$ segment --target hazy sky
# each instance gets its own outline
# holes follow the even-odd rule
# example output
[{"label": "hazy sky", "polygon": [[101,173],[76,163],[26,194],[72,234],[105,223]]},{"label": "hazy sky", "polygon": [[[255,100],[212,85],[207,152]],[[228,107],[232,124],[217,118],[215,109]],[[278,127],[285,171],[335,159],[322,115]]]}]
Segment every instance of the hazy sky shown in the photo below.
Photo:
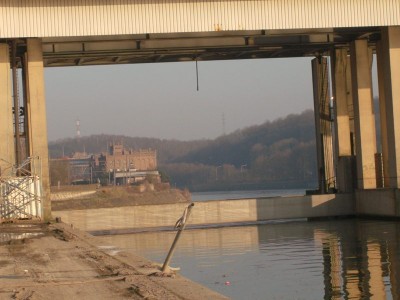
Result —
[{"label": "hazy sky", "polygon": [[311,58],[298,58],[294,59],[269,59],[199,62],[199,91],[196,90],[196,70],[194,62],[141,64],[110,66],[49,68],[45,70],[49,141],[53,141],[57,139],[76,136],[76,119],[80,120],[82,136],[101,133],[185,140],[218,137],[225,132],[229,133],[237,129],[277,119],[291,113],[298,113],[313,107],[311,72]]}]

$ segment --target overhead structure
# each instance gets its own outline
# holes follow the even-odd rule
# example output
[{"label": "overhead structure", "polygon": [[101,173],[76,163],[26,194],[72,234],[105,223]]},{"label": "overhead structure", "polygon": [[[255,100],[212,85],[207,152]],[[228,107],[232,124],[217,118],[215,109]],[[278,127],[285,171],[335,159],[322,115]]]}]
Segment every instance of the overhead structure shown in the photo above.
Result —
[{"label": "overhead structure", "polygon": [[250,0],[243,1],[157,0],[150,1],[118,0],[37,0],[33,2],[29,0],[0,0],[0,38],[8,39],[36,37],[42,39],[44,62],[45,66],[58,66],[139,63],[197,60],[238,59],[276,57],[294,57],[314,54],[328,49],[333,45],[346,45],[354,39],[378,40],[381,26],[399,26],[400,13],[399,2],[395,0],[361,0],[353,1],[331,0]]},{"label": "overhead structure", "polygon": [[[3,108],[0,113],[0,158],[17,164],[27,157],[40,157],[43,165],[41,178],[44,215],[47,219],[51,217],[49,193],[47,137],[43,67],[51,67],[194,61],[312,56],[319,63],[330,57],[330,74],[324,82],[333,89],[325,89],[323,97],[318,99],[325,109],[315,115],[322,120],[323,146],[318,149],[324,153],[319,160],[319,168],[325,170],[320,185],[320,192],[332,191],[347,192],[357,189],[374,189],[381,186],[398,189],[400,184],[400,89],[400,0],[234,0],[230,1],[214,0],[207,1],[199,0],[57,0],[0,0],[0,104]],[[376,132],[372,102],[371,69],[371,56],[375,51],[378,56],[382,156],[377,155]],[[383,165],[382,173],[377,171],[377,165]],[[314,86],[321,81],[314,75]],[[332,83],[325,81],[329,77],[333,79]],[[15,113],[21,111],[21,116],[16,117]],[[380,164],[376,157],[382,157]]]}]

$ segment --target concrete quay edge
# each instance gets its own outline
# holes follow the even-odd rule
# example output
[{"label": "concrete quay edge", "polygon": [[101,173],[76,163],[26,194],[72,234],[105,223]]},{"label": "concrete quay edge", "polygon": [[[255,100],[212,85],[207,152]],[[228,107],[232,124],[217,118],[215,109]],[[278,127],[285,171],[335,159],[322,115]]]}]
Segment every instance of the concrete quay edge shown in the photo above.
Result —
[{"label": "concrete quay edge", "polygon": [[64,223],[49,223],[26,221],[18,221],[14,223],[4,223],[0,225],[0,254],[2,258],[0,272],[0,299],[7,299],[56,299],[86,299],[90,300],[115,298],[122,299],[163,299],[167,300],[199,299],[229,299],[178,274],[172,273],[168,275],[160,273],[156,264],[140,256],[104,245],[100,239]]}]

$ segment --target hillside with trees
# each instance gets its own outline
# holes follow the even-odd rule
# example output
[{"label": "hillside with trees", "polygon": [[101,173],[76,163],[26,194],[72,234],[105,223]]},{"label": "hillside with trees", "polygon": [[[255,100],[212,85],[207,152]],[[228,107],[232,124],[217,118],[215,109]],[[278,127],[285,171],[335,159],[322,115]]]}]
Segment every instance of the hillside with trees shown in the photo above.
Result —
[{"label": "hillside with trees", "polygon": [[233,188],[237,189],[244,188],[261,188],[316,187],[317,173],[314,117],[312,111],[306,111],[298,115],[290,115],[285,118],[240,130],[228,135],[223,136],[211,141],[207,146],[200,148],[168,162],[163,162],[163,168],[170,177],[172,182],[176,181],[177,185],[190,187],[195,190]]},{"label": "hillside with trees", "polygon": [[239,130],[212,140],[183,141],[109,135],[95,135],[78,139],[66,139],[50,143],[49,148],[51,157],[54,158],[79,152],[96,153],[105,152],[110,142],[123,143],[125,148],[142,149],[150,148],[157,150],[159,168],[162,173],[169,178],[171,184],[181,188],[186,187],[193,190],[244,189],[267,188],[311,188],[317,185],[317,174],[314,117],[312,110],[308,110],[300,114],[290,115],[284,118]]}]

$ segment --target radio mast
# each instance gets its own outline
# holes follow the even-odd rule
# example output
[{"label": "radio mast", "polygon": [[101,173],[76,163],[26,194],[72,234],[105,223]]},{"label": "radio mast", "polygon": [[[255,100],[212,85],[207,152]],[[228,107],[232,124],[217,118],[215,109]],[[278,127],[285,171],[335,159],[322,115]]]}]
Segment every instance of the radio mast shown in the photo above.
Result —
[{"label": "radio mast", "polygon": [[76,137],[78,140],[81,136],[80,129],[80,122],[79,117],[76,121]]}]

